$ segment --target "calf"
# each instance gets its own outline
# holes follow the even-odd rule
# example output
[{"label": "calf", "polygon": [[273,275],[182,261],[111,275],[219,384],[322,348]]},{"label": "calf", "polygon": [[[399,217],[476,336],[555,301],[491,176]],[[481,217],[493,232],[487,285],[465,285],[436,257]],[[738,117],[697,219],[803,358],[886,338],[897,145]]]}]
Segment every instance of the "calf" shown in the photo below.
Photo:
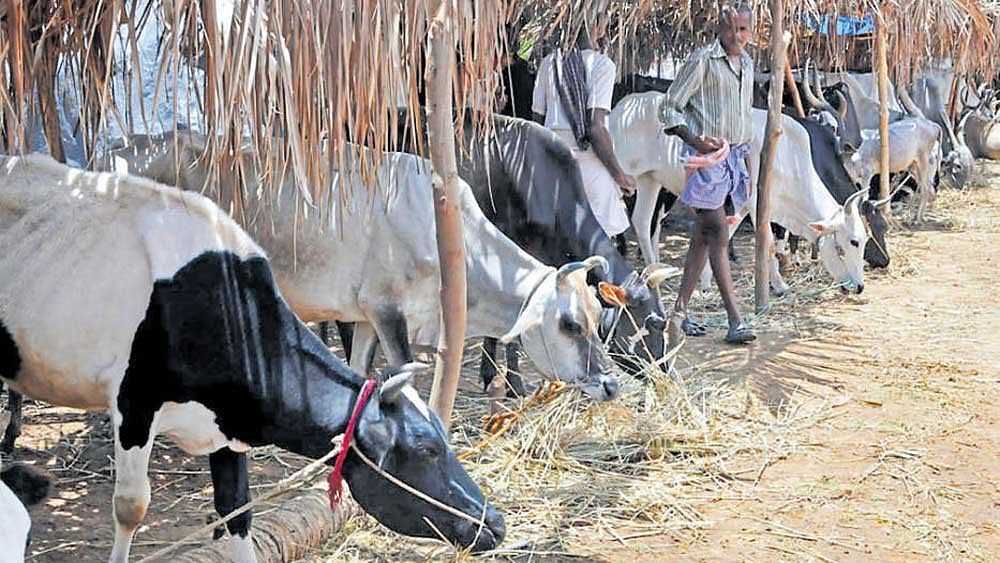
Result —
[{"label": "calf", "polygon": [[[377,155],[356,146],[369,164],[380,158],[378,174],[370,190],[363,181],[360,163],[348,155],[332,180],[332,187],[317,205],[318,221],[306,222],[298,215],[306,209],[295,187],[286,185],[279,195],[246,204],[274,210],[269,222],[259,221],[247,226],[253,237],[269,252],[278,283],[294,311],[306,321],[336,321],[358,323],[353,332],[350,363],[358,373],[368,373],[378,343],[392,366],[413,361],[413,347],[431,348],[438,343],[440,274],[435,237],[430,162],[402,152]],[[607,261],[600,257],[565,264],[560,269],[545,266],[517,247],[484,217],[467,185],[462,181],[461,207],[466,251],[468,311],[467,337],[492,337],[508,342],[518,338],[541,373],[579,386],[587,394],[600,400],[612,399],[618,391],[610,360],[597,333],[601,306],[586,284],[587,272],[597,266],[608,269]],[[187,189],[200,189],[207,177],[204,138],[190,132],[176,137],[135,137],[130,147],[113,151],[115,161],[131,163],[128,171]],[[256,177],[248,154],[242,161],[248,168],[246,191],[256,193]],[[343,209],[336,211],[339,198],[344,198]],[[606,284],[605,292],[620,291]]]},{"label": "calf", "polygon": [[[23,464],[16,464],[6,467],[0,467],[0,563],[22,563],[30,540],[30,519],[27,509],[39,503],[47,497],[51,481],[50,477],[32,466]],[[11,419],[10,412],[0,413],[0,433],[6,429]]]},{"label": "calf", "polygon": [[[923,221],[925,211],[933,192],[933,180],[941,161],[940,137],[942,132],[935,123],[923,118],[909,117],[889,124],[889,140],[890,148],[889,163],[891,172],[909,172],[918,185],[918,202],[914,214],[915,221]],[[868,186],[875,175],[879,173],[881,149],[881,143],[878,131],[866,131],[865,139],[860,149],[849,158],[845,164],[847,170],[856,182],[863,186]]]},{"label": "calf", "polygon": [[[783,115],[783,134],[777,146],[771,192],[771,208],[772,220],[807,240],[819,242],[821,258],[826,269],[843,286],[853,286],[859,293],[864,287],[862,251],[868,238],[858,209],[863,192],[859,191],[842,205],[837,204],[818,177],[809,152],[810,140],[806,130],[791,118]],[[664,134],[656,113],[664,94],[652,92],[628,96],[611,111],[609,126],[621,164],[626,171],[636,177],[639,186],[635,211],[632,217],[645,259],[649,262],[656,259],[654,240],[643,236],[652,218],[653,205],[662,186],[679,196],[684,190],[686,174],[680,158],[682,142],[678,138]],[[752,185],[756,185],[761,146],[766,118],[766,111],[752,109],[756,134],[751,148]],[[776,263],[772,263],[771,282],[773,291],[781,293],[787,289],[777,269]],[[750,197],[750,210],[755,209],[756,197]],[[707,286],[707,276],[703,275],[702,286]],[[740,211],[741,216],[747,214],[745,209]]]},{"label": "calf", "polygon": [[[111,562],[124,562],[151,500],[148,463],[156,435],[168,436],[190,455],[209,455],[217,511],[224,516],[250,500],[246,452],[250,447],[271,444],[314,459],[327,453],[350,419],[366,381],[334,357],[289,307],[275,283],[264,251],[222,211],[203,196],[132,177],[90,173],[60,165],[45,155],[0,159],[0,324],[0,380],[28,396],[65,407],[111,411],[116,472],[113,506],[115,529]],[[380,385],[380,391],[358,411],[355,445],[383,469],[376,472],[354,455],[347,455],[344,475],[358,504],[386,526],[408,535],[442,538],[480,551],[495,547],[505,535],[502,517],[486,500],[450,451],[442,424],[409,384],[413,367],[407,366]],[[227,523],[235,561],[255,561],[248,512]],[[389,473],[454,510],[446,512],[398,488],[384,476]]]}]

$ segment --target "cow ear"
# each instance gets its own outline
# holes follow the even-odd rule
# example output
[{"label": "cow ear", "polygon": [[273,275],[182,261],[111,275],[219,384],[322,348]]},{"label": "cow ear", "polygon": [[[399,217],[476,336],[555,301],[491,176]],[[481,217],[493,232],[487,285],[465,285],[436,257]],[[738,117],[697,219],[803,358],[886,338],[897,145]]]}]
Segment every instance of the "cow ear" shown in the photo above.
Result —
[{"label": "cow ear", "polygon": [[818,235],[822,235],[830,233],[836,229],[836,219],[827,219],[822,221],[809,223],[809,227],[815,231]]},{"label": "cow ear", "polygon": [[396,431],[395,426],[392,421],[384,417],[378,420],[368,422],[358,427],[359,441],[365,445],[370,452],[374,452],[374,457],[377,465],[381,468],[388,454],[394,447],[396,440]]},{"label": "cow ear", "polygon": [[625,290],[619,286],[602,281],[598,283],[598,291],[601,299],[605,302],[618,307],[624,307],[627,300],[627,296]]},{"label": "cow ear", "polygon": [[507,345],[526,331],[538,326],[542,324],[542,315],[532,310],[532,307],[528,307],[518,318],[513,326],[507,333],[500,337],[499,342],[503,344]]}]

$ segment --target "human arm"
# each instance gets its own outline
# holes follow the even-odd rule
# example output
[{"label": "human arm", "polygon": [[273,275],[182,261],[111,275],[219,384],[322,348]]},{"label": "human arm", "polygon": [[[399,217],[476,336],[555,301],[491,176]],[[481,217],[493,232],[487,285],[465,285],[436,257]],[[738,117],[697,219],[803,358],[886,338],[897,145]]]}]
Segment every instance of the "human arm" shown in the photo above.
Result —
[{"label": "human arm", "polygon": [[595,154],[601,162],[625,195],[632,195],[636,188],[636,180],[624,171],[615,155],[612,137],[607,125],[616,73],[615,65],[609,58],[604,57],[594,63],[589,84],[587,135]]},{"label": "human arm", "polygon": [[659,107],[658,116],[667,134],[679,137],[682,141],[701,153],[710,153],[722,147],[723,141],[715,138],[694,135],[687,126],[684,110],[692,96],[700,90],[704,73],[704,63],[702,57],[694,56],[687,60],[678,73],[676,78],[668,90]]}]

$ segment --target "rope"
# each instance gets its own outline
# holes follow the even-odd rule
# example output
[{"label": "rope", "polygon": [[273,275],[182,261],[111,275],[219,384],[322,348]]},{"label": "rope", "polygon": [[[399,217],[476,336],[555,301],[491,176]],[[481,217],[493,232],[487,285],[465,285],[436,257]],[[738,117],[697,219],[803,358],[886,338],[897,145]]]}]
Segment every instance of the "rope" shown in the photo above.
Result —
[{"label": "rope", "polygon": [[342,470],[354,432],[362,411],[377,384],[376,379],[367,379],[359,394],[348,422],[340,446],[340,452],[336,459],[334,467],[327,479],[329,488],[328,493],[331,509],[335,510],[341,501],[343,486],[343,479]]},{"label": "rope", "polygon": [[374,471],[381,476],[405,491],[418,498],[439,509],[459,518],[464,519],[478,526],[482,526],[484,520],[479,520],[452,507],[444,504],[418,490],[411,487],[391,474],[384,471],[361,452],[353,442],[350,447],[359,458]]},{"label": "rope", "polygon": [[[312,483],[322,473],[316,470],[325,465],[327,461],[339,455],[341,451],[340,445],[292,475],[280,481],[267,493],[238,508],[229,514],[194,531],[179,540],[140,560],[139,563],[147,563],[155,561],[198,536],[212,531],[261,504]],[[312,472],[317,473],[307,477]],[[302,483],[295,483],[301,479]]]}]

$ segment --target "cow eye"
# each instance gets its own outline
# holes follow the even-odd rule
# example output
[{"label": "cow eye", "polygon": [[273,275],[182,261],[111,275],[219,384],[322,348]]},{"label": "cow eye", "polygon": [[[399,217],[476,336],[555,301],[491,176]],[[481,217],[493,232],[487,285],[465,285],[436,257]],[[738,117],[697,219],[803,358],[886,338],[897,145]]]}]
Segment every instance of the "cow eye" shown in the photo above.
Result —
[{"label": "cow eye", "polygon": [[849,241],[851,245],[856,248],[859,248],[860,245],[858,240],[853,239]]},{"label": "cow eye", "polygon": [[570,318],[564,317],[560,319],[560,326],[561,330],[569,334],[577,335],[582,333],[582,326],[576,321]]}]

